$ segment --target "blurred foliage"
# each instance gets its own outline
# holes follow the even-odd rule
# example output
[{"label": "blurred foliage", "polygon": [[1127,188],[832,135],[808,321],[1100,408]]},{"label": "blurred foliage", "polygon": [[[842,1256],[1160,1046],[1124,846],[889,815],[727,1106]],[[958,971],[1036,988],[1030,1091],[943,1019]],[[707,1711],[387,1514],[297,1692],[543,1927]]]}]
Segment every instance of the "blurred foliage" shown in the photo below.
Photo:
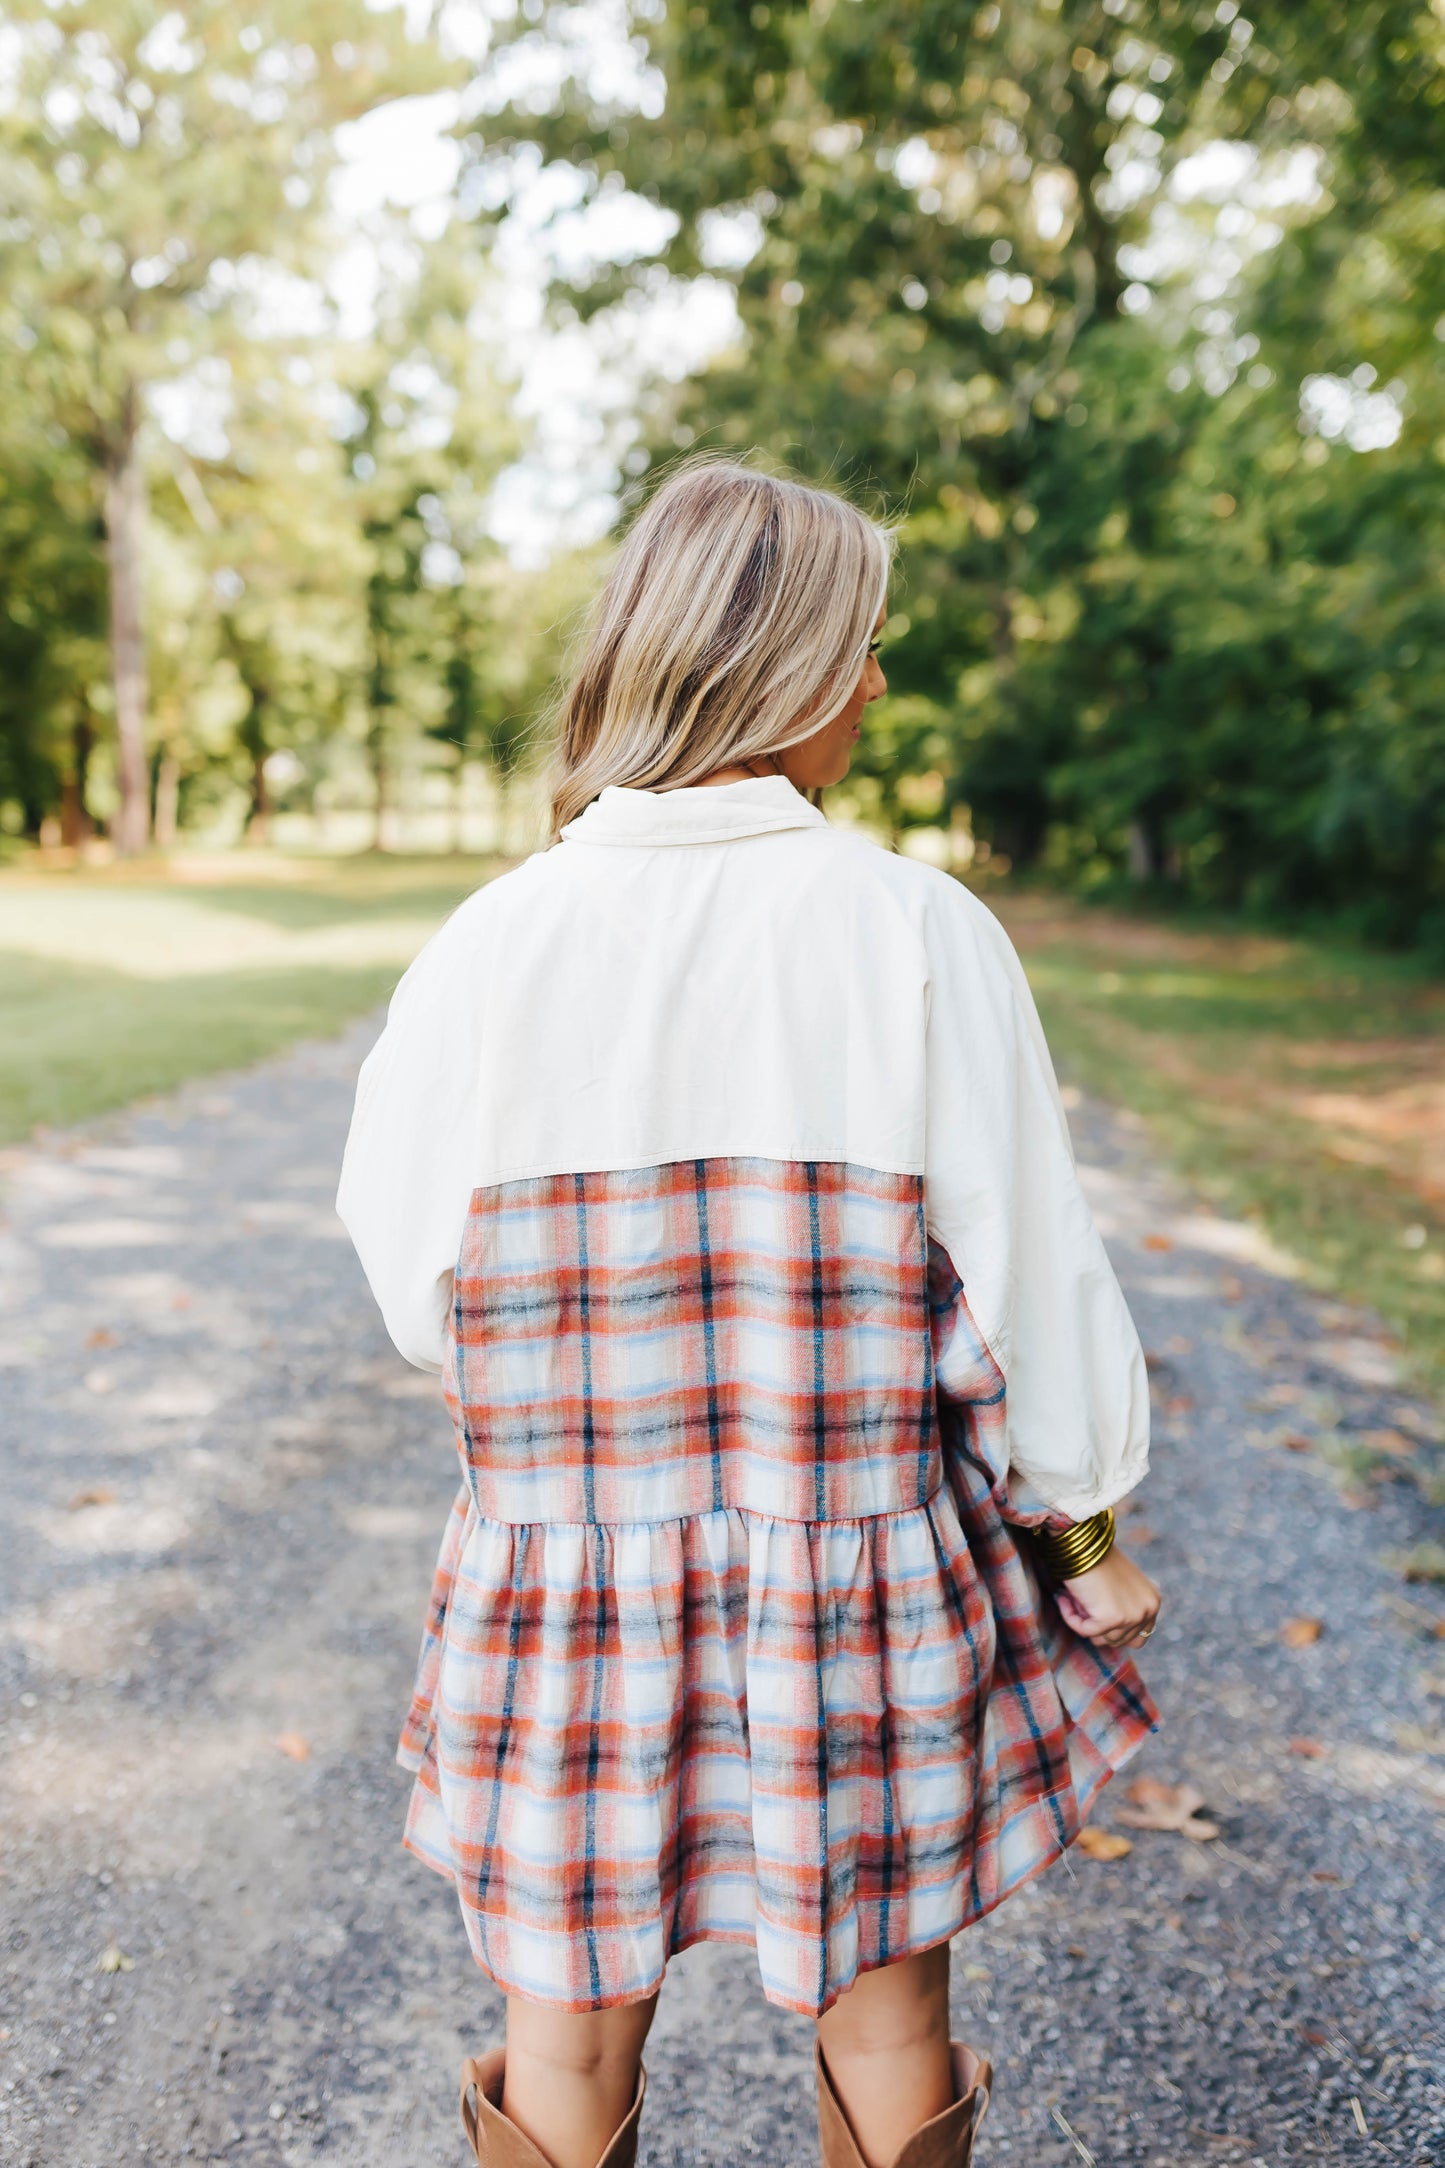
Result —
[{"label": "blurred foliage", "polygon": [[[365,330],[343,328],[329,279],[346,244],[330,195],[339,127],[394,99],[462,81],[427,17],[359,0],[263,0],[239,10],[212,0],[19,0],[0,60],[0,351],[7,378],[0,437],[0,794],[9,826],[79,842],[96,820],[132,843],[244,802],[252,835],[264,836],[275,800],[302,807],[348,745],[360,801],[372,769],[378,839],[385,840],[401,761],[434,737],[443,766],[493,759],[509,776],[550,665],[540,631],[525,651],[516,634],[572,585],[516,576],[485,528],[486,494],[519,445],[504,361],[487,329],[493,284],[478,233],[454,219],[439,233],[381,211],[366,237],[375,289]],[[141,664],[125,699],[125,639]]]},{"label": "blurred foliage", "polygon": [[[123,850],[141,848],[152,826],[147,734],[151,674],[143,607],[147,552],[145,421],[153,389],[186,373],[189,400],[224,383],[232,353],[287,286],[314,276],[327,224],[327,183],[338,127],[400,92],[432,89],[447,78],[435,47],[408,36],[400,11],[372,12],[357,0],[299,0],[238,10],[219,0],[193,0],[182,10],[151,0],[20,0],[8,13],[0,121],[0,271],[5,299],[0,334],[41,435],[88,465],[106,542],[110,691],[119,804],[115,833]],[[171,814],[157,778],[155,816],[164,828]]]},{"label": "blurred foliage", "polygon": [[36,424],[34,413],[12,395],[0,403],[0,797],[15,803],[32,834],[45,814],[64,803],[73,829],[85,778],[76,771],[77,755],[83,764],[98,726],[97,706],[104,701],[105,590],[100,522],[88,465],[64,437],[57,442]]},{"label": "blurred foliage", "polygon": [[[1127,880],[1216,904],[1343,918],[1374,937],[1445,947],[1445,619],[1442,615],[1445,257],[1435,243],[1445,199],[1445,10],[1424,0],[1266,0],[1020,0],[1003,7],[941,0],[634,6],[630,25],[660,83],[647,112],[601,103],[584,72],[561,64],[550,110],[512,107],[476,151],[486,161],[539,148],[602,195],[620,184],[675,214],[663,270],[732,280],[745,339],[654,411],[648,448],[654,466],[685,446],[756,446],[901,515],[902,569],[884,658],[894,696],[875,711],[859,795],[894,828],[947,825],[961,806],[993,852],[1099,890]],[[553,290],[559,312],[588,314],[657,283],[655,258],[586,271]],[[575,8],[526,9],[510,30],[519,49],[569,54]]]},{"label": "blurred foliage", "polygon": [[[1445,951],[1444,255],[1445,9],[1438,0],[1016,0],[879,0],[488,2],[493,49],[466,64],[447,49],[443,16],[340,0],[227,9],[216,0],[23,0],[11,13],[0,144],[0,811],[12,830],[115,816],[119,654],[106,572],[143,548],[149,599],[139,702],[158,834],[240,803],[261,835],[277,802],[304,806],[342,759],[384,842],[405,777],[422,761],[513,778],[591,559],[520,572],[488,535],[492,485],[525,444],[500,335],[494,232],[528,198],[514,232],[551,271],[551,322],[645,327],[698,277],[731,286],[742,336],[680,383],[659,348],[622,497],[683,449],[753,446],[894,516],[902,549],[884,656],[890,680],[849,784],[856,807],[898,838],[961,865],[969,847],[1074,884],[1345,924],[1373,938]],[[338,125],[405,93],[465,84],[457,195],[440,230],[377,214],[371,322],[343,330],[328,280],[343,243],[329,193]],[[150,499],[118,485],[140,466]]]}]

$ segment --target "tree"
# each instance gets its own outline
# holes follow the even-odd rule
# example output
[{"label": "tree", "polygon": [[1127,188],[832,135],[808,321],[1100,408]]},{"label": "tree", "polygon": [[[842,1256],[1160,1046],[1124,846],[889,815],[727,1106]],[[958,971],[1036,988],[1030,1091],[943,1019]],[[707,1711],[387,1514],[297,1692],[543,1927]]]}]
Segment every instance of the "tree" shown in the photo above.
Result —
[{"label": "tree", "polygon": [[473,752],[488,668],[477,652],[489,631],[500,642],[516,637],[503,618],[492,624],[484,602],[501,559],[487,526],[490,493],[499,471],[521,446],[487,319],[492,275],[471,231],[458,224],[415,253],[409,272],[391,281],[371,337],[341,363],[353,410],[344,432],[347,501],[365,543],[365,741],[374,781],[376,847],[389,839],[400,718],[416,732],[456,743],[459,763]]},{"label": "tree", "polygon": [[[1148,10],[1085,0],[1039,0],[1007,9],[898,0],[891,6],[674,8],[637,24],[667,91],[657,118],[599,110],[575,78],[545,119],[509,112],[480,155],[497,156],[528,137],[602,188],[619,180],[677,216],[661,264],[679,278],[747,257],[733,274],[747,343],[714,365],[667,414],[673,442],[763,443],[798,468],[906,510],[910,590],[891,625],[890,673],[928,739],[956,704],[959,682],[982,667],[997,692],[1015,668],[1014,603],[1026,557],[1032,478],[1051,427],[1077,399],[1080,344],[1118,318],[1129,283],[1124,258],[1148,218],[1145,188],[1187,139],[1230,33],[1211,11],[1181,0]],[[1028,759],[1017,761],[1005,823],[1016,853],[1039,847],[1048,813]],[[563,304],[593,309],[657,275],[645,260],[557,293]],[[893,826],[919,818],[877,777]]]},{"label": "tree", "polygon": [[33,836],[58,802],[65,841],[77,844],[87,831],[87,767],[97,724],[97,681],[103,677],[105,590],[97,545],[99,539],[88,470],[72,445],[51,441],[43,416],[23,397],[23,386],[0,406],[0,797],[19,802],[25,832]]},{"label": "tree", "polygon": [[122,851],[140,850],[148,832],[147,673],[143,602],[147,485],[144,434],[148,395],[166,383],[193,397],[198,359],[223,352],[287,280],[312,273],[326,222],[325,186],[337,125],[387,99],[446,79],[434,46],[407,37],[400,11],[373,11],[360,0],[264,0],[241,11],[218,0],[21,1],[9,12],[15,71],[0,123],[0,286],[7,296],[2,327],[36,404],[91,465],[105,535],[109,599],[109,643],[121,797],[115,837]]},{"label": "tree", "polygon": [[901,511],[904,576],[888,627],[886,664],[897,698],[873,713],[867,801],[895,832],[964,807],[996,852],[1092,882],[1127,875],[1237,904],[1349,910],[1398,938],[1445,926],[1445,793],[1433,659],[1440,651],[1430,560],[1440,547],[1438,322],[1445,320],[1445,260],[1435,248],[1445,24],[1426,0],[1236,6],[1233,0],[1020,0],[1020,5],[740,3],[631,11],[641,88],[608,105],[567,65],[567,9],[513,35],[556,46],[552,110],[504,112],[474,156],[503,162],[529,143],[571,168],[585,197],[623,185],[674,216],[663,250],[555,284],[554,305],[588,313],[702,270],[732,279],[745,338],[660,409],[649,446],[754,444]]}]

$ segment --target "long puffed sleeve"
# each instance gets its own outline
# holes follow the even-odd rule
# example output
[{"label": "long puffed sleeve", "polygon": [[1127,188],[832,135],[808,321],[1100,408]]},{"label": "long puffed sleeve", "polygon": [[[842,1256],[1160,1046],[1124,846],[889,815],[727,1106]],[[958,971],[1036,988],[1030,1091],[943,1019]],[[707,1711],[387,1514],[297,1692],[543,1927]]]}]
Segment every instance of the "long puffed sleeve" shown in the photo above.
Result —
[{"label": "long puffed sleeve", "polygon": [[1080,1186],[1052,1064],[1024,972],[1005,933],[985,907],[954,882],[932,890],[925,931],[929,974],[926,1184],[929,1230],[953,1261],[972,1315],[1005,1379],[1010,1494],[1023,1518],[1048,1512],[1078,1520],[1116,1502],[1138,1484],[1148,1465],[1149,1415],[1147,1376],[1137,1333]]},{"label": "long puffed sleeve", "polygon": [[391,1338],[407,1361],[433,1373],[442,1370],[453,1273],[476,1175],[483,1020],[482,968],[470,921],[480,898],[472,898],[429,942],[396,986],[384,1031],[361,1069],[337,1198],[337,1211],[350,1234]]}]

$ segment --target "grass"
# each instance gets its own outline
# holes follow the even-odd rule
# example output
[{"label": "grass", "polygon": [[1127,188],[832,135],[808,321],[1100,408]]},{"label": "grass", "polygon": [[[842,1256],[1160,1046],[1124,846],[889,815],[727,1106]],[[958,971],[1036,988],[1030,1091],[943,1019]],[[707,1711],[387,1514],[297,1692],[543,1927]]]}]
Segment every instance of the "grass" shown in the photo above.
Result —
[{"label": "grass", "polygon": [[1221,1212],[1254,1221],[1321,1289],[1375,1309],[1393,1331],[1415,1375],[1436,1391],[1445,1386],[1445,987],[1410,959],[1230,929],[1189,930],[1120,913],[1074,908],[1053,897],[990,897],[1022,951],[1057,1058],[1086,1087],[1139,1113],[1174,1164]]},{"label": "grass", "polygon": [[463,859],[329,859],[237,854],[229,858],[182,858],[168,865],[51,872],[26,868],[0,873],[0,1142],[14,1142],[43,1127],[80,1122],[202,1074],[254,1062],[304,1036],[325,1035],[384,1000],[406,964],[442,918],[495,868],[495,862]]}]

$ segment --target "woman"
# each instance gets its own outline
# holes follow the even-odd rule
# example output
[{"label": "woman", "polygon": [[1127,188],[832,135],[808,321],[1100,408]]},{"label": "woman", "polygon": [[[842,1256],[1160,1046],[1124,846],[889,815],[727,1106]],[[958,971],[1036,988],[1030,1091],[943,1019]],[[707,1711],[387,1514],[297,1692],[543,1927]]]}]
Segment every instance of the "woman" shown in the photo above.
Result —
[{"label": "woman", "polygon": [[1113,1542],[1112,1507],[1145,1473],[1148,1393],[1137,1338],[1081,1194],[1047,1050],[1021,970],[997,922],[960,884],[829,824],[808,795],[846,774],[864,706],[885,690],[874,649],[890,571],[887,536],[838,497],[718,462],[675,474],[633,525],[605,587],[560,721],[553,846],[470,897],[405,975],[361,1080],[338,1200],[391,1334],[408,1360],[442,1374],[463,1463],[401,1758],[417,1772],[405,1842],[455,1884],[476,1962],[507,1993],[507,2045],[464,2066],[463,2117],[477,2160],[498,2168],[631,2168],[643,2098],[641,2052],[668,1957],[700,1938],[755,1944],[765,1996],[817,2020],[820,2130],[826,2168],[962,2168],[987,2099],[988,2066],[948,2034],[948,1941],[1065,1849],[1099,1787],[1153,1726],[1153,1709],[1124,1652],[1153,1631],[1158,1592]]}]

